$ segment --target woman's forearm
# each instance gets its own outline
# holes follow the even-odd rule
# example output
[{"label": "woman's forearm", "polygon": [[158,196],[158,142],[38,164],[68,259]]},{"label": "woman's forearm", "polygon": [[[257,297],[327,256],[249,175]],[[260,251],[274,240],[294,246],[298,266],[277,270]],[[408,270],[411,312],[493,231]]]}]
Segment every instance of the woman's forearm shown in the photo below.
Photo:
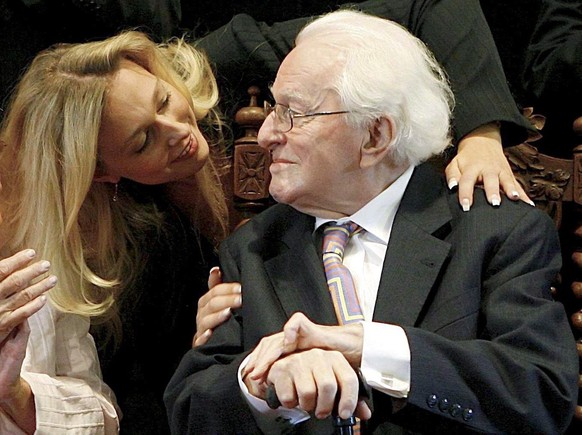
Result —
[{"label": "woman's forearm", "polygon": [[36,409],[34,399],[34,395],[30,386],[22,377],[11,394],[9,399],[1,403],[0,406],[21,429],[27,433],[33,434],[36,428]]}]

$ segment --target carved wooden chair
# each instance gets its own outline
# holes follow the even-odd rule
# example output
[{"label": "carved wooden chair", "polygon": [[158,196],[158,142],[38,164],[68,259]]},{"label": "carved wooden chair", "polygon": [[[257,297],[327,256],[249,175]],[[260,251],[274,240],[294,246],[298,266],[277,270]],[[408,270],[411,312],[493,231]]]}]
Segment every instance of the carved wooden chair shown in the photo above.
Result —
[{"label": "carved wooden chair", "polygon": [[232,167],[230,185],[226,187],[227,193],[232,192],[231,218],[232,228],[240,225],[253,216],[274,203],[269,193],[270,174],[269,170],[270,162],[270,153],[258,145],[257,140],[258,131],[264,119],[263,103],[259,104],[260,89],[252,85],[248,90],[249,97],[247,106],[240,108],[236,113],[234,121],[238,129],[243,132],[234,142],[234,148],[232,152]]},{"label": "carved wooden chair", "polygon": [[[574,150],[571,159],[562,159],[539,153],[533,143],[539,136],[532,136],[526,143],[507,148],[505,152],[515,175],[537,207],[546,211],[553,219],[559,231],[562,244],[564,265],[557,284],[552,290],[554,297],[563,303],[566,308],[577,342],[578,353],[582,359],[582,144]],[[264,119],[263,107],[259,101],[260,89],[252,85],[249,89],[249,104],[236,113],[235,122],[243,133],[234,143],[232,180],[229,188],[232,192],[232,212],[234,226],[239,225],[273,203],[268,191],[270,179],[269,167],[270,163],[270,154],[257,145],[257,133]],[[572,427],[571,433],[582,433],[582,390]],[[534,110],[526,109],[526,114],[537,128],[542,128],[543,118],[532,114]],[[582,143],[582,117],[573,126],[579,129]],[[582,374],[579,383],[582,389]]]},{"label": "carved wooden chair", "polygon": [[[571,159],[562,159],[540,153],[531,142],[535,143],[535,136],[528,142],[506,149],[506,154],[516,177],[524,187],[531,199],[535,201],[537,207],[544,209],[553,219],[559,231],[562,246],[563,266],[557,285],[552,290],[555,298],[563,303],[570,318],[570,322],[577,341],[577,349],[582,363],[582,116],[574,122],[573,128],[580,137],[580,146],[574,148]],[[582,433],[582,372],[579,379],[580,393],[575,415],[569,433]],[[526,109],[528,115],[536,127],[542,128],[543,119],[532,114],[532,109]]]}]

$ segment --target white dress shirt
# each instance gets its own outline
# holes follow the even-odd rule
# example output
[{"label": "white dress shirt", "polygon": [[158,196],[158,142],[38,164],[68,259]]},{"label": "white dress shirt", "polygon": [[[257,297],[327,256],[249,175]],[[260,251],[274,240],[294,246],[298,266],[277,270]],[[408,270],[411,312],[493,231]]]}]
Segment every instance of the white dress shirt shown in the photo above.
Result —
[{"label": "white dress shirt", "polygon": [[[395,216],[414,169],[412,165],[390,186],[351,216],[336,220],[339,224],[351,221],[356,223],[365,230],[354,235],[346,246],[343,262],[352,274],[365,321],[363,322],[364,332],[361,371],[369,386],[397,398],[406,398],[410,388],[410,350],[408,341],[403,329],[395,325],[373,322],[373,315],[385,256]],[[284,424],[296,424],[309,418],[309,414],[298,408],[288,409],[281,407],[275,410],[270,409],[264,401],[251,395],[242,380],[241,371],[247,363],[248,357],[242,363],[239,369],[239,384],[260,427],[264,430],[271,429],[284,432]],[[316,218],[314,231],[327,222],[331,219]]]},{"label": "white dress shirt", "polygon": [[[50,435],[66,433],[85,435],[110,435],[119,433],[119,415],[114,394],[103,381],[95,345],[92,337],[89,333],[90,320],[78,315],[59,312],[48,302],[41,310],[30,317],[28,321],[31,331],[21,372],[21,376],[30,384],[34,397],[36,409],[36,435]],[[18,428],[9,416],[0,410],[0,434],[20,435],[25,433]]]}]

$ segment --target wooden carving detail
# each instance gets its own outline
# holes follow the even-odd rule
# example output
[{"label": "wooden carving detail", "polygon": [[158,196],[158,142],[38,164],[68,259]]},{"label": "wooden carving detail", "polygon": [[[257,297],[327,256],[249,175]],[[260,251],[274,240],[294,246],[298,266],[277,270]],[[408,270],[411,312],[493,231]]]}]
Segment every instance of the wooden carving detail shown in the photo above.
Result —
[{"label": "wooden carving detail", "polygon": [[248,106],[242,108],[235,114],[235,123],[244,130],[243,135],[234,142],[234,169],[233,184],[234,206],[243,218],[247,218],[261,211],[273,203],[268,190],[271,177],[269,170],[271,160],[270,153],[258,145],[257,135],[261,125],[265,118],[262,105],[258,105],[259,87],[251,86],[248,90],[250,98]]},{"label": "wooden carving detail", "polygon": [[266,199],[269,197],[268,187],[270,179],[269,167],[270,163],[270,156],[262,149],[256,150],[257,146],[250,144],[238,144],[235,149],[235,157],[236,161],[235,168],[235,195],[239,198],[252,201]]},{"label": "wooden carving detail", "polygon": [[524,143],[507,149],[505,153],[516,178],[522,185],[530,198],[535,201],[537,206],[544,209],[554,220],[559,228],[562,218],[562,200],[572,200],[572,182],[573,160],[560,159],[542,154],[531,144]]}]

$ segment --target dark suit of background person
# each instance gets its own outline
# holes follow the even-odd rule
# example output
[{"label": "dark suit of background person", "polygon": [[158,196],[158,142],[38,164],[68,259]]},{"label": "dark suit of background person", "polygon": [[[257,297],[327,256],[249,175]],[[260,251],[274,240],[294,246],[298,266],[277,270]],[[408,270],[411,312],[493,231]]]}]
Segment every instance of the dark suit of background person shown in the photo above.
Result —
[{"label": "dark suit of background person", "polygon": [[526,52],[526,59],[523,73],[524,87],[529,93],[529,102],[534,108],[536,113],[546,115],[546,123],[542,131],[544,137],[535,143],[542,152],[556,156],[571,158],[573,147],[582,144],[582,137],[574,133],[572,126],[574,120],[582,115],[582,0],[542,0],[539,16],[529,45]]},{"label": "dark suit of background person", "polygon": [[[457,103],[455,108],[453,122],[455,143],[476,127],[494,121],[502,121],[502,137],[504,146],[514,145],[526,139],[526,129],[531,128],[528,122],[520,114],[510,91],[493,38],[478,1],[474,0],[370,0],[354,4],[360,10],[398,22],[427,44],[450,78]],[[310,18],[300,18],[270,25],[255,20],[252,16],[243,14],[237,15],[227,24],[196,41],[196,45],[204,50],[215,65],[225,109],[235,111],[240,107],[240,99],[250,85],[263,85],[263,89],[273,80],[281,61],[291,48],[296,34]],[[327,11],[332,10],[331,2],[327,2]]]},{"label": "dark suit of background person", "polygon": [[[425,433],[478,432],[497,433],[503,421],[504,432],[553,434],[563,430],[572,414],[576,395],[577,358],[562,304],[552,301],[548,290],[560,267],[560,252],[552,221],[539,210],[519,202],[504,201],[499,209],[491,208],[480,194],[469,214],[461,211],[454,193],[449,192],[442,178],[426,163],[416,168],[395,218],[374,313],[374,321],[402,325],[409,340],[411,352],[411,388],[405,409],[391,416],[389,396],[374,391],[372,425],[377,433],[404,433],[404,428]],[[245,290],[243,309],[226,324],[216,329],[209,344],[186,354],[167,391],[173,433],[212,433],[258,433],[253,418],[239,391],[236,372],[242,360],[262,337],[279,331],[294,312],[301,311],[318,324],[338,324],[329,297],[318,245],[312,235],[314,219],[285,205],[276,205],[252,220],[221,245],[221,265],[225,281],[241,281]],[[468,427],[460,427],[466,409],[474,411]],[[538,426],[527,426],[519,410],[527,410],[529,422],[538,422]],[[313,417],[300,433],[313,433]],[[462,407],[454,418],[449,411],[455,403]],[[546,415],[557,417],[560,426],[554,426]]]},{"label": "dark suit of background person", "polygon": [[[55,2],[44,0],[0,0],[0,44],[6,49],[0,57],[0,109],[5,106],[5,99],[22,69],[38,51],[56,42],[79,42],[110,35],[125,26],[140,26],[159,38],[190,32],[195,40],[229,20],[232,14],[243,11],[250,13],[259,20],[278,20],[326,12],[345,2],[339,1],[308,1],[274,6],[271,2],[247,0],[239,2],[166,0],[161,2],[145,1],[137,3],[125,0],[66,0]],[[509,91],[493,38],[477,1],[471,0],[370,0],[356,4],[359,8],[399,22],[427,43],[450,76],[458,103],[455,114],[455,140],[459,139],[476,127],[493,120],[504,120],[502,131],[504,147],[525,140],[529,125],[519,114]],[[240,14],[222,28],[214,31],[199,43],[216,65],[218,79],[221,86],[222,107],[230,116],[246,101],[241,100],[250,84],[267,84],[272,80],[281,61],[292,45],[295,35],[308,18],[300,18],[271,26]],[[489,77],[489,84],[483,88],[481,77]]]}]

